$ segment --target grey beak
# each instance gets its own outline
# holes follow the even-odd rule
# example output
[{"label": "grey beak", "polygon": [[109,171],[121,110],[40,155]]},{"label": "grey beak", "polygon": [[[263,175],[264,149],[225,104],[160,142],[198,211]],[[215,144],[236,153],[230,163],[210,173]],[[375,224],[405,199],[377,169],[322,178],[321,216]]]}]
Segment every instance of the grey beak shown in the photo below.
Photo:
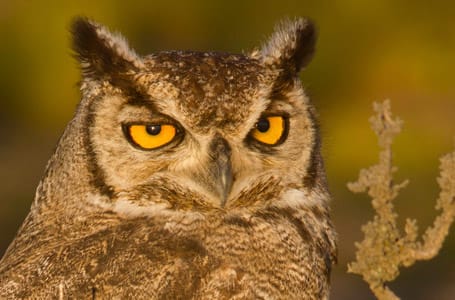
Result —
[{"label": "grey beak", "polygon": [[228,197],[232,187],[233,179],[231,161],[231,149],[228,143],[225,139],[220,136],[215,136],[210,146],[211,153],[210,172],[211,177],[214,191],[219,197],[220,201],[220,205],[223,207],[226,203]]}]

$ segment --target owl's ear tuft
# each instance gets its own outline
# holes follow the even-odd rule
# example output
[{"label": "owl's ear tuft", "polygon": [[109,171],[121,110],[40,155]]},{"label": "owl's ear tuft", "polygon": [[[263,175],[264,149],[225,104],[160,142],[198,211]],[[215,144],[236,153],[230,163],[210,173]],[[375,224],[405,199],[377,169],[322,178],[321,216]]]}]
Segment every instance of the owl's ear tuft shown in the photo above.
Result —
[{"label": "owl's ear tuft", "polygon": [[143,65],[142,61],[138,55],[129,47],[126,41],[121,35],[112,33],[100,24],[82,17],[78,17],[72,22],[71,31],[73,39],[73,48],[80,63],[84,77],[97,78],[101,78],[110,77],[126,73],[140,69]]},{"label": "owl's ear tuft", "polygon": [[260,54],[265,63],[271,65],[297,73],[311,61],[314,52],[317,35],[314,24],[308,19],[299,18],[300,19],[293,20],[285,19],[277,25],[274,32],[271,37],[261,50]]}]

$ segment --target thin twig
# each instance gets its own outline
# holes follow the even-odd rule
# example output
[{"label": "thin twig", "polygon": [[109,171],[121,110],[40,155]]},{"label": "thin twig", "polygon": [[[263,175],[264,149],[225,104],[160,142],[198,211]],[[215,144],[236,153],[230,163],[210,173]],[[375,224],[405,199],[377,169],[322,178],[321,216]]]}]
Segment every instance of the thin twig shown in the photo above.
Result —
[{"label": "thin twig", "polygon": [[377,298],[383,300],[399,299],[385,284],[396,279],[399,274],[399,268],[403,266],[410,266],[418,260],[427,260],[436,256],[441,248],[455,217],[455,152],[448,154],[441,158],[439,183],[441,190],[436,208],[442,212],[435,220],[432,226],[428,228],[420,241],[418,239],[418,229],[416,220],[407,219],[403,234],[397,226],[397,215],[394,209],[393,201],[398,195],[400,190],[407,185],[408,180],[396,185],[393,180],[393,174],[396,170],[392,163],[392,152],[391,147],[394,137],[401,131],[402,121],[392,117],[389,100],[381,104],[374,104],[375,115],[370,120],[373,130],[378,137],[378,143],[382,149],[379,156],[379,163],[367,169],[361,170],[357,182],[347,184],[352,193],[367,192],[372,199],[372,205],[376,213],[373,220],[362,227],[364,234],[364,240],[357,244],[356,260],[348,265],[348,272],[361,275]]}]

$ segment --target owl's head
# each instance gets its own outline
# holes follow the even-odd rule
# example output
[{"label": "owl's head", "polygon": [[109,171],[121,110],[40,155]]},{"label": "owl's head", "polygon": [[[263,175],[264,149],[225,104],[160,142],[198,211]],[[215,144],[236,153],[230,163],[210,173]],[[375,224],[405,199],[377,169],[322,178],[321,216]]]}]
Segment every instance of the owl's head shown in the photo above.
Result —
[{"label": "owl's head", "polygon": [[86,19],[77,19],[72,26],[74,49],[81,64],[83,78],[81,86],[83,97],[72,125],[82,132],[80,155],[86,158],[91,187],[113,203],[118,202],[127,207],[159,207],[176,210],[225,210],[261,207],[268,205],[309,205],[325,199],[326,189],[314,112],[299,80],[299,73],[312,58],[316,36],[312,23],[304,19],[281,22],[269,41],[260,49],[247,54],[231,54],[211,52],[174,51],[160,52],[146,56],[138,56],[121,36],[112,33],[102,26]]}]

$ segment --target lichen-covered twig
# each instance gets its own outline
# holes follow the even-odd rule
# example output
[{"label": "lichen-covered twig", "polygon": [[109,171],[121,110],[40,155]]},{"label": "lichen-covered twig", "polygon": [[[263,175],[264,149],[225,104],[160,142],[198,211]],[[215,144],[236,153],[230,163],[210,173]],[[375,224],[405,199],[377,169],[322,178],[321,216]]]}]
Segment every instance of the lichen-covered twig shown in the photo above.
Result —
[{"label": "lichen-covered twig", "polygon": [[442,211],[435,220],[432,226],[427,229],[421,239],[418,238],[418,229],[416,220],[407,219],[403,233],[397,226],[397,215],[394,210],[393,200],[397,197],[399,190],[406,185],[407,181],[397,184],[393,180],[393,174],[397,168],[392,165],[392,152],[391,147],[394,136],[401,131],[402,120],[392,117],[389,100],[381,104],[374,103],[375,116],[370,119],[373,130],[378,137],[379,145],[382,149],[379,158],[379,163],[367,169],[361,170],[357,182],[347,184],[352,192],[367,192],[372,199],[372,205],[375,211],[374,219],[362,227],[365,239],[357,244],[356,260],[348,265],[348,272],[361,275],[378,299],[400,299],[384,284],[394,280],[399,274],[399,267],[404,266],[410,266],[417,260],[425,260],[433,258],[439,251],[455,217],[455,152],[446,155],[441,158],[439,183],[441,191],[435,208]]}]

